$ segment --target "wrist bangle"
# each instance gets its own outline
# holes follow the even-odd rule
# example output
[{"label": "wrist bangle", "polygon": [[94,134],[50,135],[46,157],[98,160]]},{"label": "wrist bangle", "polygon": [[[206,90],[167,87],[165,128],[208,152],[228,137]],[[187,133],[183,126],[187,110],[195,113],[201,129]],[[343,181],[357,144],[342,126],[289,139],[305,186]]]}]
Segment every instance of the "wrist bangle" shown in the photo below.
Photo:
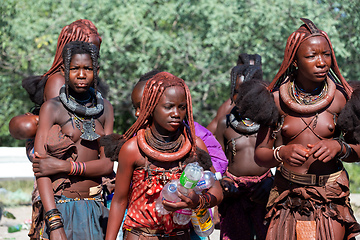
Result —
[{"label": "wrist bangle", "polygon": [[282,147],[285,145],[281,145],[277,147],[276,147],[273,152],[274,158],[277,162],[282,163],[283,161],[279,154],[279,152],[281,148]]}]

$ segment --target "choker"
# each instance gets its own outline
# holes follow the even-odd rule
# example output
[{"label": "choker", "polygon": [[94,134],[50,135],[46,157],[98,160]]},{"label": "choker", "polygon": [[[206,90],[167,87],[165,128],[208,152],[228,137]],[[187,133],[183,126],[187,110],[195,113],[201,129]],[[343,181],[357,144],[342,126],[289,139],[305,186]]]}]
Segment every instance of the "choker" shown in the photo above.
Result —
[{"label": "choker", "polygon": [[176,139],[177,140],[168,142],[164,140],[164,136],[163,136],[155,129],[153,130],[149,128],[148,127],[145,131],[145,139],[148,144],[153,148],[158,151],[166,153],[170,153],[178,151],[182,146],[185,138],[181,133],[180,131],[175,132],[174,137],[176,137]]},{"label": "choker", "polygon": [[[292,99],[296,101],[298,103],[302,105],[311,105],[315,104],[325,97],[328,91],[328,86],[326,80],[323,84],[323,86],[320,92],[318,88],[311,93],[307,93],[305,92],[296,85],[294,81],[291,81],[289,87],[289,93]],[[314,93],[318,92],[317,93],[317,94]]]},{"label": "choker", "polygon": [[226,124],[229,125],[230,125],[233,130],[240,134],[247,135],[253,134],[257,132],[259,130],[260,126],[260,124],[254,122],[248,123],[245,121],[252,121],[248,118],[244,118],[244,120],[236,110],[236,107],[234,107],[231,111],[227,118],[228,123]]},{"label": "choker", "polygon": [[[104,102],[100,92],[98,90],[96,93],[96,99],[97,105],[92,107],[87,107],[83,105],[82,105],[66,96],[65,85],[63,85],[60,90],[59,97],[64,106],[74,113],[78,114],[77,115],[89,117],[95,116],[99,114],[103,111],[104,107]],[[91,95],[95,95],[93,87],[89,89]]]},{"label": "choker", "polygon": [[[63,105],[74,115],[73,119],[77,128],[81,131],[82,135],[80,137],[81,139],[89,141],[93,141],[101,137],[95,131],[95,124],[94,117],[98,116],[102,112],[104,108],[104,102],[100,92],[96,92],[97,103],[96,107],[87,107],[78,103],[73,97],[67,98],[65,91],[65,85],[63,85],[60,90],[59,98]],[[90,96],[95,96],[94,89],[90,88]],[[84,117],[91,117],[90,121]],[[81,121],[82,127],[80,124]]]},{"label": "choker", "polygon": [[149,145],[146,140],[145,133],[146,129],[140,129],[137,133],[137,142],[139,147],[145,154],[147,156],[152,159],[162,162],[169,162],[179,160],[185,157],[190,151],[192,147],[190,140],[189,141],[187,134],[186,129],[184,126],[184,131],[183,133],[185,140],[181,147],[175,152],[167,153],[169,152],[162,152]]},{"label": "choker", "polygon": [[302,114],[312,114],[320,111],[328,106],[333,101],[336,89],[335,83],[328,77],[326,77],[326,82],[321,92],[317,95],[309,97],[300,96],[298,91],[294,93],[296,86],[292,87],[294,81],[289,79],[289,75],[285,80],[285,83],[281,85],[279,90],[280,98],[291,111]]}]

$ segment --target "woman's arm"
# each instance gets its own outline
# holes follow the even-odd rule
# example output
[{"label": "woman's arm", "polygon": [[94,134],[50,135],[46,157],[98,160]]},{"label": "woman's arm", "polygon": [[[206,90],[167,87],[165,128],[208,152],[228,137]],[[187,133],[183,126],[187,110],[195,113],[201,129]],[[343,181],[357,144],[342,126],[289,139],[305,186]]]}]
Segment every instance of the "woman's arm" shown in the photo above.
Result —
[{"label": "woman's arm", "polygon": [[106,240],[115,240],[116,238],[124,216],[125,211],[127,207],[129,193],[132,176],[137,158],[141,157],[137,147],[136,136],[124,144],[121,149],[118,156],[118,167],[116,175],[115,189],[113,199],[112,199],[109,217],[107,228],[106,236]]},{"label": "woman's arm", "polygon": [[[40,110],[39,119],[39,124],[37,132],[35,138],[34,149],[38,156],[46,156],[47,153],[45,148],[47,139],[47,136],[50,129],[56,121],[56,117],[58,112],[58,109],[54,101],[48,101],[43,104]],[[51,179],[45,176],[46,177],[36,177],[38,188],[45,213],[51,210],[56,208]],[[50,232],[51,239],[66,239],[65,231],[62,227]]]}]

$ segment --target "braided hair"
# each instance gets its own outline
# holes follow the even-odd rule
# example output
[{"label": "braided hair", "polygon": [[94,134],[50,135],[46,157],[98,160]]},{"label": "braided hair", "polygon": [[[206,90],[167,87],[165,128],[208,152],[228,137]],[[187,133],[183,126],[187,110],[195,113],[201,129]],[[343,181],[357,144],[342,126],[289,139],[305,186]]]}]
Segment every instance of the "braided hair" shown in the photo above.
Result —
[{"label": "braided hair", "polygon": [[63,49],[66,44],[72,41],[82,41],[89,42],[92,35],[98,37],[101,43],[102,40],[98,32],[96,27],[90,20],[84,19],[79,19],[64,27],[63,28],[58,38],[57,46],[55,55],[53,63],[51,68],[44,75],[48,75],[48,77],[52,76],[54,73],[58,72],[63,62],[62,55]]},{"label": "braided hair", "polygon": [[185,91],[187,105],[186,114],[187,112],[187,117],[186,121],[190,129],[190,134],[189,138],[192,143],[192,150],[194,153],[196,149],[195,140],[195,130],[193,117],[192,102],[190,92],[187,86],[183,80],[167,72],[160,72],[147,81],[142,98],[140,106],[140,110],[141,114],[134,124],[125,132],[124,136],[126,140],[130,139],[139,129],[144,128],[148,125],[151,120],[153,112],[164,92],[168,87],[178,86],[182,87]]},{"label": "braided hair", "polygon": [[83,41],[73,41],[66,44],[63,49],[62,56],[63,60],[65,77],[66,91],[66,95],[68,96],[69,77],[70,71],[70,65],[72,58],[75,54],[89,54],[92,60],[92,63],[94,78],[93,86],[95,90],[95,94],[96,96],[98,77],[97,71],[99,67],[98,61],[99,55],[99,50],[94,44]]},{"label": "braided hair", "polygon": [[329,44],[331,50],[332,64],[329,74],[333,80],[339,87],[344,89],[347,98],[351,98],[350,97],[352,93],[352,89],[350,85],[346,82],[344,78],[341,74],[336,60],[334,51],[331,43],[327,33],[317,28],[313,22],[304,18],[300,18],[305,24],[302,25],[294,32],[288,37],[285,49],[284,58],[281,66],[278,72],[271,83],[269,84],[268,88],[271,92],[277,90],[284,81],[286,77],[294,73],[296,70],[293,64],[297,51],[302,42],[313,36],[322,36],[326,39]]},{"label": "braided hair", "polygon": [[[249,80],[253,78],[262,79],[262,77],[261,56],[257,54],[250,55],[245,53],[241,53],[238,58],[237,65],[231,69],[231,75],[230,73],[231,83],[231,101],[233,102],[234,97],[237,92],[237,88],[236,84],[238,79],[240,76],[244,76],[244,82]],[[251,59],[254,63],[254,65],[251,65]]]}]

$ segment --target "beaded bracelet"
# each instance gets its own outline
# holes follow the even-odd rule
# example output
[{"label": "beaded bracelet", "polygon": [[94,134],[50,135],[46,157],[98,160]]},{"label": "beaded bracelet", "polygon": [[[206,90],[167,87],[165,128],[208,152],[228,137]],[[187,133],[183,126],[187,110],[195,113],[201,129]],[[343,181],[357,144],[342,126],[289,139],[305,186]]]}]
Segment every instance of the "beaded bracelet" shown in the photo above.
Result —
[{"label": "beaded bracelet", "polygon": [[86,169],[86,164],[83,162],[76,162],[72,161],[70,162],[71,164],[71,169],[69,174],[67,175],[83,175],[81,174],[85,173]]},{"label": "beaded bracelet", "polygon": [[52,209],[45,213],[45,220],[47,227],[48,228],[50,232],[60,228],[62,228],[64,227],[63,222],[60,211],[59,210],[55,208],[56,209]]},{"label": "beaded bracelet", "polygon": [[279,152],[281,148],[282,147],[285,145],[281,145],[277,147],[276,147],[273,152],[274,158],[277,162],[281,163],[283,162],[281,156],[280,158]]}]

